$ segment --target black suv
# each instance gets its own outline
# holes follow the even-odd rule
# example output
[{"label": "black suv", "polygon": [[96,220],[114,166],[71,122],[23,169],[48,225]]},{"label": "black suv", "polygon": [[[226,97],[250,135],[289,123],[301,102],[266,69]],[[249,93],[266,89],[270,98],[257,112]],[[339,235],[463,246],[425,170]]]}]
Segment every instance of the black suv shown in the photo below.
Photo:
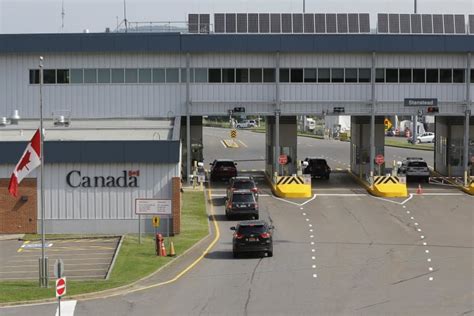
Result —
[{"label": "black suv", "polygon": [[303,174],[307,174],[311,175],[312,178],[318,177],[322,178],[329,179],[329,178],[331,171],[330,167],[328,165],[326,160],[321,158],[306,158],[305,160],[308,164],[303,171]]},{"label": "black suv", "polygon": [[228,196],[225,207],[225,214],[228,219],[236,215],[243,216],[249,216],[254,219],[259,219],[259,210],[257,198],[253,192],[249,190],[238,190],[236,191],[232,191]]},{"label": "black suv", "polygon": [[233,257],[237,258],[240,253],[251,252],[259,252],[266,253],[268,257],[273,257],[273,245],[272,232],[274,227],[261,220],[255,221],[243,221],[238,223],[236,227],[229,228],[234,231],[233,240]]},{"label": "black suv", "polygon": [[210,174],[211,181],[220,180],[222,179],[227,180],[233,177],[237,177],[237,170],[236,166],[237,164],[232,160],[224,159],[220,159],[218,160],[214,160],[211,164],[210,162],[211,167]]}]

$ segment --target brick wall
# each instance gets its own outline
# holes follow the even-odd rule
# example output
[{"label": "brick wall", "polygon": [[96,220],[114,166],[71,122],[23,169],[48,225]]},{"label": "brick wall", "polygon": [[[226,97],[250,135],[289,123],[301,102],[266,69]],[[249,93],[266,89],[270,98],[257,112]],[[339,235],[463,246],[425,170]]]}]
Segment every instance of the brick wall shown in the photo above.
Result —
[{"label": "brick wall", "polygon": [[180,233],[181,223],[181,178],[179,177],[173,177],[172,180],[172,200],[173,230],[173,234],[178,234]]},{"label": "brick wall", "polygon": [[[8,189],[9,179],[0,179],[0,233],[37,233],[37,196],[36,179],[23,179],[18,189],[18,196],[15,198],[9,194]],[[28,200],[23,202],[22,198]]]}]

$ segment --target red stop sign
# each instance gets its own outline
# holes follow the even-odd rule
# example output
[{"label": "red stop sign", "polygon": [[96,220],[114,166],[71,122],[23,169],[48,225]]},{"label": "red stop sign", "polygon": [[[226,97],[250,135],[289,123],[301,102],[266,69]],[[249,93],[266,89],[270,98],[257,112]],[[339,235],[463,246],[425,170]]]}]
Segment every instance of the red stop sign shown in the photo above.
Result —
[{"label": "red stop sign", "polygon": [[61,297],[66,294],[66,278],[64,277],[65,278],[60,278],[56,280],[56,297]]},{"label": "red stop sign", "polygon": [[282,165],[286,165],[288,162],[288,156],[283,154],[279,156],[279,164]]},{"label": "red stop sign", "polygon": [[382,154],[378,154],[375,158],[375,162],[379,165],[382,165],[384,162],[384,156]]}]

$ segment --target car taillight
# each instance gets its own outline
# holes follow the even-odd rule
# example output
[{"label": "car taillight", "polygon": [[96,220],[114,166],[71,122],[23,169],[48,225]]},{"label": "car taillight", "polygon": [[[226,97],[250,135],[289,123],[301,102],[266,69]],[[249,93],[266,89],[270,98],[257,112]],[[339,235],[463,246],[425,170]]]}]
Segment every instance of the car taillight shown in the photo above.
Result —
[{"label": "car taillight", "polygon": [[241,239],[245,236],[244,235],[237,232],[237,233],[234,234],[234,237],[237,239]]},{"label": "car taillight", "polygon": [[255,193],[258,193],[258,189],[256,188],[252,188],[251,191]]},{"label": "car taillight", "polygon": [[269,234],[271,233],[265,232],[261,234],[260,233],[260,237],[266,239],[266,238],[270,238],[271,235]]}]

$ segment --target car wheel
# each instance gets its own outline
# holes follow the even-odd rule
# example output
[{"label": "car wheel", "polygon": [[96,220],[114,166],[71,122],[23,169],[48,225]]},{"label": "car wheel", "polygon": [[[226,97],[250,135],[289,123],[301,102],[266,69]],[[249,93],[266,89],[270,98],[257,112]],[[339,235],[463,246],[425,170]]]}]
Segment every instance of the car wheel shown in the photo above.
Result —
[{"label": "car wheel", "polygon": [[273,251],[268,251],[267,254],[268,257],[273,257]]},{"label": "car wheel", "polygon": [[416,141],[416,144],[420,144],[421,142],[420,138],[419,140],[418,138]]}]

